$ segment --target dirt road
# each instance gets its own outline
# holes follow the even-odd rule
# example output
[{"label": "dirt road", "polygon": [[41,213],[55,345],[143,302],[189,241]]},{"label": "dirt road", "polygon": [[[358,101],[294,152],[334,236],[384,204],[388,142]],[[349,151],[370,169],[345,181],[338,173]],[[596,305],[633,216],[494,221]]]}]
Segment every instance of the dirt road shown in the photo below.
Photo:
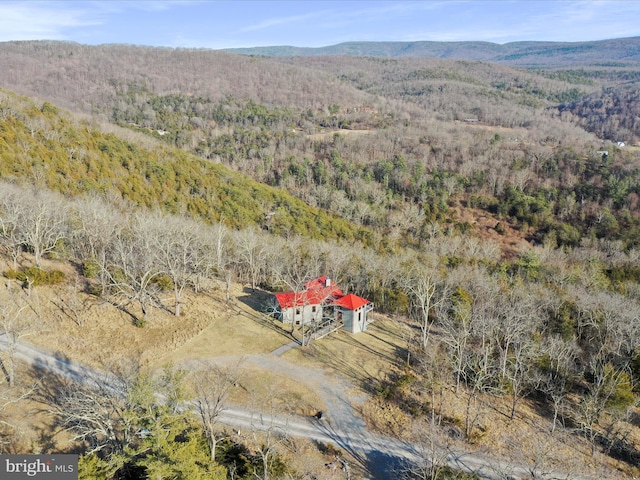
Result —
[{"label": "dirt road", "polygon": [[[231,407],[226,409],[221,416],[221,423],[241,429],[278,429],[292,436],[298,436],[325,443],[332,443],[345,451],[369,473],[371,479],[381,480],[396,477],[396,470],[403,462],[420,460],[421,454],[418,446],[375,434],[369,431],[353,407],[346,393],[349,385],[340,379],[326,377],[324,373],[298,365],[293,365],[281,358],[270,354],[248,356],[246,361],[287,374],[316,388],[327,406],[327,415],[318,420],[311,417],[293,416],[272,416],[261,412]],[[76,382],[85,383],[96,377],[105,377],[100,372],[73,362],[62,356],[25,342],[11,343],[6,336],[0,334],[0,350],[13,350],[14,359],[34,366],[41,370]],[[462,452],[447,452],[446,461],[453,468],[476,473],[480,478],[495,479],[507,478],[504,472],[509,472],[509,478],[533,478],[526,468],[510,465],[485,455]],[[589,479],[564,473],[548,473],[534,478],[556,478]]]}]

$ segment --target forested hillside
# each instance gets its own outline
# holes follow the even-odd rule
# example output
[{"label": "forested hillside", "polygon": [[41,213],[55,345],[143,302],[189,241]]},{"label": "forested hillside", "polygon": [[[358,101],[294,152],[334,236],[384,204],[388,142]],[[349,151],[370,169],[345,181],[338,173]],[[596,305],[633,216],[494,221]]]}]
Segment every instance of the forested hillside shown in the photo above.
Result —
[{"label": "forested hillside", "polygon": [[[609,476],[637,474],[639,468],[638,385],[640,378],[640,153],[637,148],[636,71],[629,66],[579,70],[527,71],[494,64],[426,58],[321,57],[254,58],[220,52],[116,46],[91,47],[54,41],[0,44],[0,224],[0,243],[9,308],[0,310],[4,331],[24,333],[39,324],[38,314],[22,325],[15,314],[33,306],[33,291],[66,287],[68,301],[52,335],[87,332],[81,302],[105,305],[131,316],[135,329],[155,329],[167,315],[189,319],[192,299],[215,295],[214,283],[231,303],[230,286],[237,281],[253,292],[291,289],[313,276],[328,275],[346,290],[368,298],[399,330],[394,356],[357,386],[371,398],[366,408],[387,421],[370,421],[376,429],[439,448],[455,439],[457,447],[487,449],[501,457],[529,465],[533,475],[551,471]],[[279,460],[270,471],[260,443],[226,444],[217,457],[212,427],[153,404],[136,389],[177,389],[181,379],[168,373],[162,386],[143,376],[123,387],[124,414],[112,438],[73,415],[72,404],[52,403],[52,416],[79,436],[84,470],[104,478],[127,478],[170,471],[174,478],[310,478]],[[19,402],[31,389],[8,370],[0,394]],[[22,452],[33,448],[8,421],[1,433]],[[508,436],[532,425],[529,452]],[[231,453],[246,452],[244,474],[234,477]],[[425,438],[409,427],[424,423],[442,436]],[[154,443],[153,437],[169,424],[167,441]],[[311,346],[303,356],[320,359],[322,348]],[[208,313],[195,312],[200,326],[208,321]],[[153,411],[158,423],[136,412]],[[140,429],[152,432],[149,438],[132,435]],[[266,332],[275,325],[261,317]],[[9,352],[2,365],[14,365]],[[115,401],[105,392],[104,404]]]},{"label": "forested hillside", "polygon": [[371,238],[371,233],[357,228],[316,208],[309,207],[283,190],[270,188],[232,172],[223,166],[200,159],[177,149],[160,145],[140,146],[133,138],[125,140],[112,133],[104,134],[89,122],[75,120],[47,102],[38,106],[31,101],[0,91],[0,175],[21,185],[30,184],[55,190],[66,195],[97,195],[113,199],[124,208],[142,207],[158,208],[171,213],[182,213],[210,223],[223,222],[235,228],[254,226],[282,235],[294,233],[311,237],[356,239]]},{"label": "forested hillside", "polygon": [[579,118],[579,124],[589,131],[593,132],[601,138],[615,139],[620,142],[634,143],[640,135],[640,89],[636,81],[616,87],[608,87],[597,93],[589,95],[563,105],[559,107],[559,112],[569,112]]},{"label": "forested hillside", "polygon": [[276,106],[287,107],[294,105],[303,108],[320,109],[332,103],[343,105],[366,103],[370,98],[341,85],[339,81],[319,72],[296,68],[284,69],[278,64],[265,59],[251,58],[210,50],[157,48],[123,45],[90,46],[72,43],[43,41],[39,42],[9,42],[0,44],[0,80],[3,86],[16,92],[51,100],[60,106],[90,113],[103,113],[105,108],[112,108],[118,89],[131,83],[146,85],[158,94],[181,93],[189,95],[200,95],[215,101],[231,96]]},{"label": "forested hillside", "polygon": [[587,42],[529,42],[525,41],[502,44],[487,42],[437,42],[433,41],[399,42],[348,42],[330,46],[314,48],[304,48],[283,46],[226,49],[230,52],[251,55],[278,56],[321,56],[334,55],[384,57],[425,57],[455,59],[488,62],[526,68],[563,68],[596,64],[617,63],[637,67],[640,60],[640,38],[615,39]]}]

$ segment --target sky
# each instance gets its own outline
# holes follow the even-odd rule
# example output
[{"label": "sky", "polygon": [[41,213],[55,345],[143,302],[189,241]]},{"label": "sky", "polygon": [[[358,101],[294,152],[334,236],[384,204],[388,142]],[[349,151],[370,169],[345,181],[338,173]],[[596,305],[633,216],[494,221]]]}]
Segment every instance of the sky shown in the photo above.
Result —
[{"label": "sky", "polygon": [[306,47],[327,46],[349,41],[487,41],[501,44],[516,41],[583,41],[640,36],[640,0],[368,0],[350,1],[328,0],[321,1],[305,0],[274,1],[264,0],[91,0],[74,1],[53,0],[0,0],[0,41],[25,40],[64,40],[93,45],[109,43],[117,43],[171,47],[215,49],[283,45]]}]

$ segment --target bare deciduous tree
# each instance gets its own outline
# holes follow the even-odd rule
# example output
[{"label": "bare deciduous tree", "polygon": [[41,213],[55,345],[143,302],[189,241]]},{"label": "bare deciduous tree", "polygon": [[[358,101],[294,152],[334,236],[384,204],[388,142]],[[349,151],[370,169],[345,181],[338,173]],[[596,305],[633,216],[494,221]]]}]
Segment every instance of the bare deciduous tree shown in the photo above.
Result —
[{"label": "bare deciduous tree", "polygon": [[232,366],[222,366],[212,363],[200,365],[198,369],[193,372],[191,378],[191,384],[194,391],[194,397],[193,401],[201,422],[210,450],[211,460],[215,462],[216,446],[219,439],[217,429],[218,418],[227,406],[227,400],[230,389],[236,386],[240,376],[240,362]]},{"label": "bare deciduous tree", "polygon": [[18,265],[18,260],[22,252],[24,240],[22,234],[22,218],[27,207],[26,200],[24,193],[21,189],[13,185],[2,183],[0,186],[0,241],[4,249],[10,254],[13,261],[13,268],[16,269]]},{"label": "bare deciduous tree", "polygon": [[199,223],[181,217],[156,214],[148,218],[148,233],[151,245],[151,253],[154,257],[158,271],[162,272],[171,279],[174,295],[174,313],[177,318],[181,315],[183,295],[186,288],[193,280],[196,273],[201,267],[203,249],[199,246],[202,239]]},{"label": "bare deciduous tree", "polygon": [[624,370],[618,369],[597,359],[593,359],[589,367],[593,379],[588,385],[588,391],[583,395],[578,404],[573,407],[573,414],[581,429],[591,443],[592,455],[595,455],[598,444],[598,439],[602,434],[602,428],[601,421],[605,413],[613,413],[617,410],[623,412],[630,406],[631,399],[621,395],[625,388],[630,388],[629,376]]},{"label": "bare deciduous tree", "polygon": [[253,415],[251,425],[251,438],[253,447],[258,454],[261,461],[262,471],[254,471],[255,477],[261,480],[269,480],[274,466],[274,461],[280,447],[289,443],[289,436],[287,430],[287,422],[279,421],[277,415],[278,411],[277,406],[277,394],[274,389],[270,389],[266,396],[259,400],[260,410],[266,413]]},{"label": "bare deciduous tree", "polygon": [[435,317],[432,310],[445,298],[443,291],[445,287],[439,265],[436,258],[431,257],[420,259],[415,259],[408,264],[406,274],[402,281],[403,286],[411,299],[420,330],[420,339],[422,348],[426,350],[428,343],[430,334]]},{"label": "bare deciduous tree", "polygon": [[82,384],[78,383],[71,383],[46,400],[50,403],[50,411],[60,419],[60,423],[64,428],[73,433],[74,440],[86,442],[88,446],[87,453],[100,452],[118,453],[123,451],[134,438],[135,433],[134,419],[127,414],[128,406],[127,398],[134,382],[132,379],[119,375],[103,373],[94,375]]},{"label": "bare deciduous tree", "polygon": [[533,381],[537,390],[547,396],[551,401],[553,409],[553,415],[551,433],[554,433],[560,416],[564,408],[567,407],[567,398],[570,392],[571,383],[576,376],[575,367],[575,361],[577,354],[577,346],[571,342],[566,342],[558,338],[551,338],[544,342],[540,353],[548,359],[548,365],[544,365],[533,374]]},{"label": "bare deciduous tree", "polygon": [[401,478],[408,480],[437,480],[441,478],[447,467],[448,457],[451,452],[451,437],[446,434],[437,421],[432,420],[415,423],[413,427],[414,435],[414,443],[416,450],[417,459],[408,463],[400,472]]},{"label": "bare deciduous tree", "polygon": [[21,235],[25,244],[32,250],[36,265],[40,266],[42,258],[45,254],[53,252],[58,245],[67,235],[67,205],[60,196],[49,191],[37,189],[29,192],[28,208],[24,209],[20,224]]},{"label": "bare deciduous tree", "polygon": [[237,250],[236,253],[238,257],[238,264],[240,268],[240,278],[248,280],[251,286],[252,290],[255,290],[260,280],[267,254],[267,249],[266,240],[254,227],[239,231],[235,234],[234,238]]},{"label": "bare deciduous tree", "polygon": [[148,228],[144,221],[133,223],[129,228],[125,228],[118,232],[109,246],[109,250],[100,263],[101,275],[104,279],[105,293],[112,296],[116,304],[122,307],[126,306],[131,302],[137,302],[140,306],[146,321],[150,306],[158,302],[157,297],[157,286],[153,283],[160,273],[153,260],[152,236],[154,232]]},{"label": "bare deciduous tree", "polygon": [[126,218],[121,212],[106,201],[98,197],[81,197],[73,201],[70,206],[69,223],[71,227],[70,235],[72,251],[76,258],[85,261],[103,259],[110,243],[125,222]]}]

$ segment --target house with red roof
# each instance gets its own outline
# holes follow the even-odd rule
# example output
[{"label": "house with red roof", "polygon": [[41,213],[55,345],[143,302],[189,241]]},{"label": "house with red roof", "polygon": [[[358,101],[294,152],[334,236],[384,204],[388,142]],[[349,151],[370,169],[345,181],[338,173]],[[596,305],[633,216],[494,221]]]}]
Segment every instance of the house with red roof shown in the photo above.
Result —
[{"label": "house with red roof", "polygon": [[352,333],[365,332],[368,322],[367,313],[373,309],[373,304],[364,298],[351,294],[345,295],[335,282],[326,276],[322,276],[305,283],[301,291],[293,291],[274,294],[275,299],[276,315],[283,323],[314,327],[339,326]]}]

